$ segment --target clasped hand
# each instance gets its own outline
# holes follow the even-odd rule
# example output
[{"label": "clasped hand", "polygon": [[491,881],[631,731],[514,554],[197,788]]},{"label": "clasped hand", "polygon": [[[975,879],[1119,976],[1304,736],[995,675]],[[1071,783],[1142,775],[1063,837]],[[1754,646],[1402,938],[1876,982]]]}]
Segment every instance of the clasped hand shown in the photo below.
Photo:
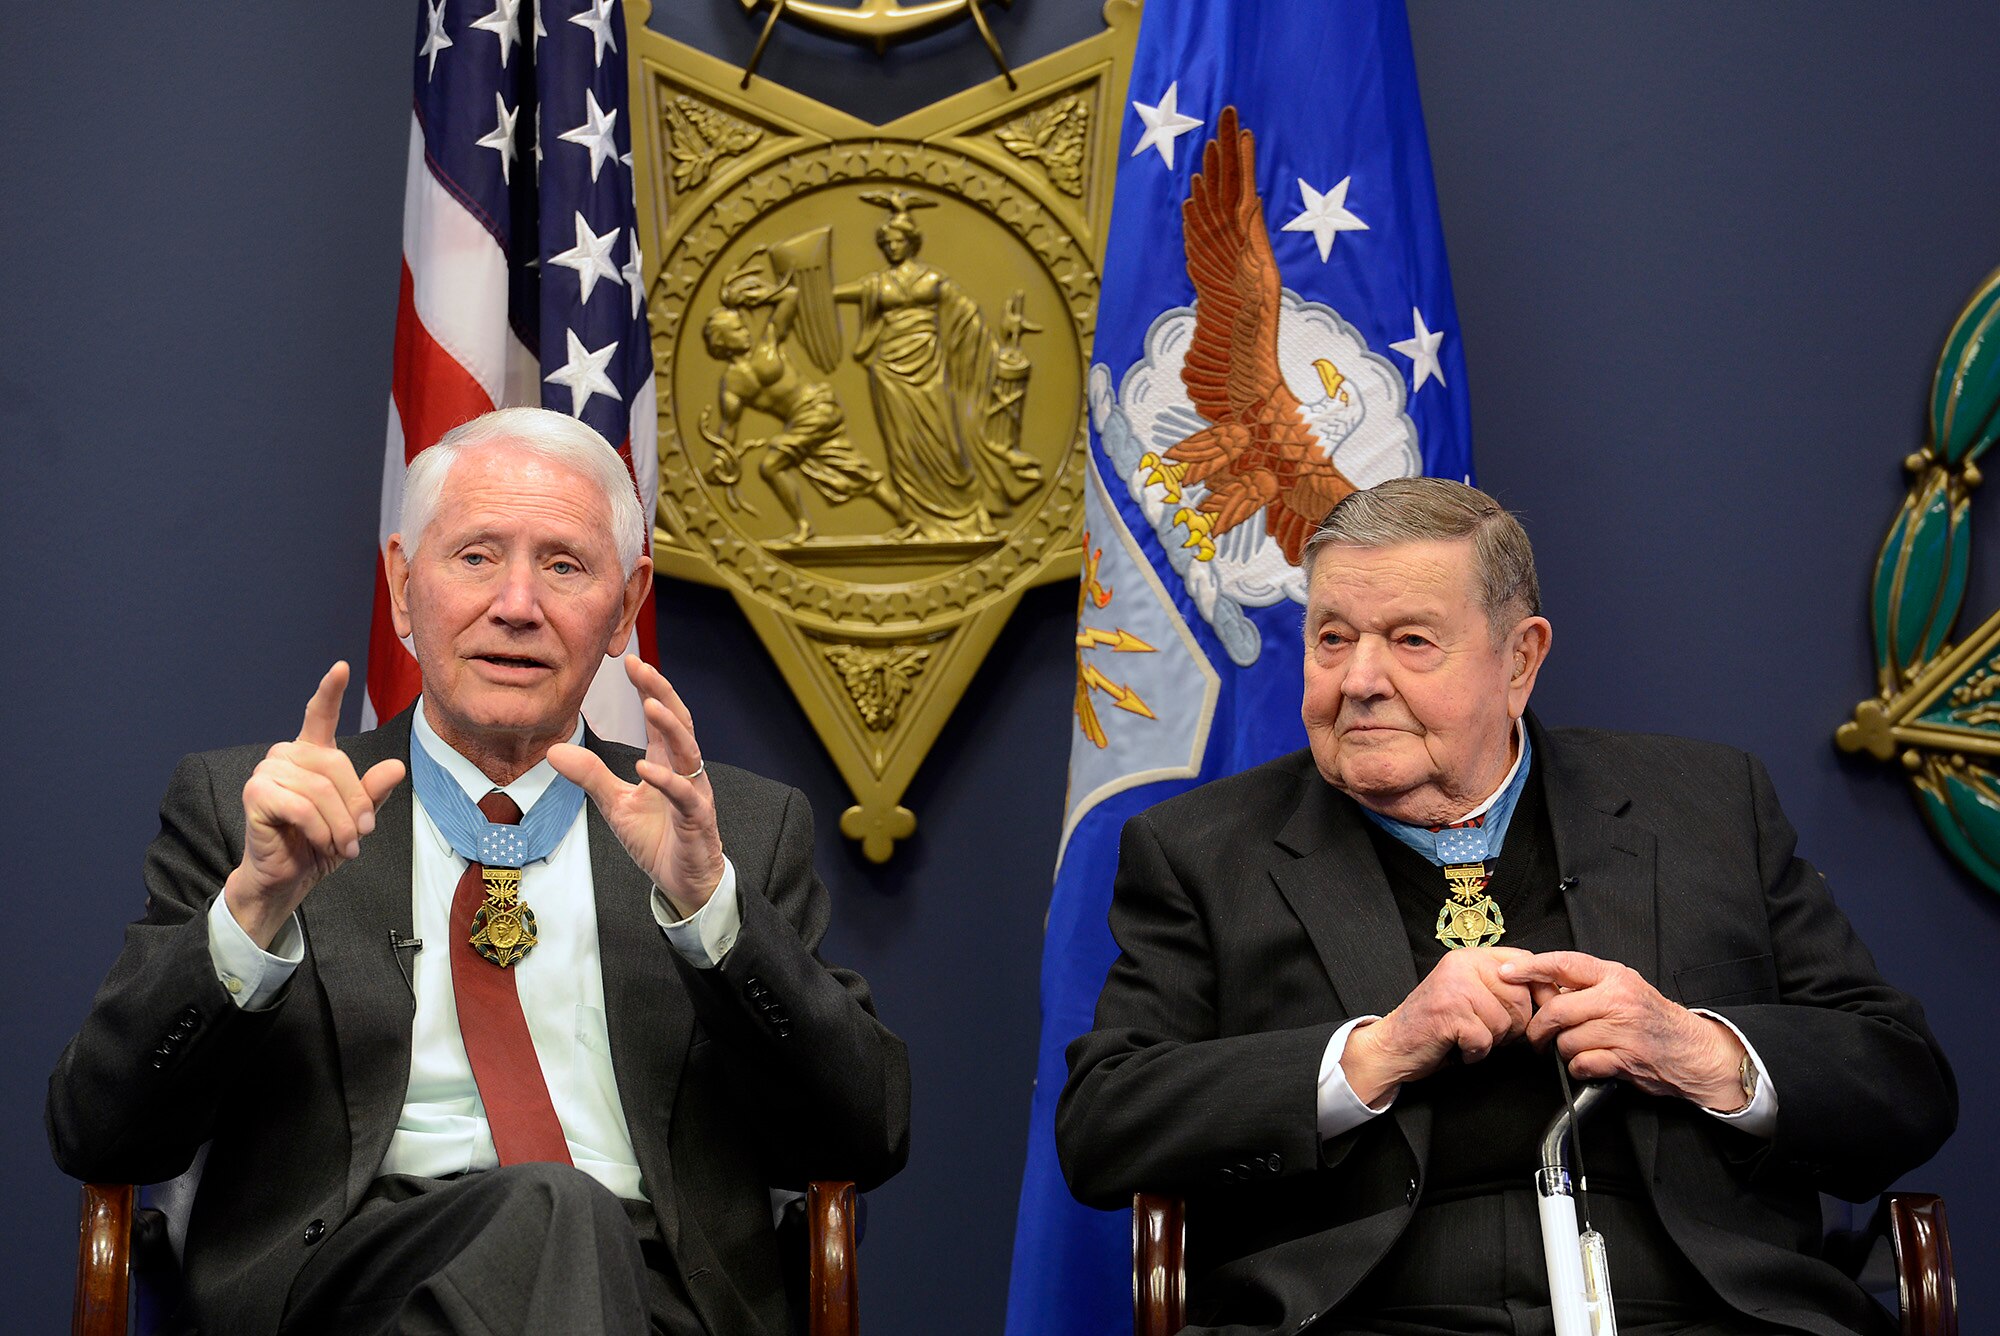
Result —
[{"label": "clasped hand", "polygon": [[1738,1072],[1744,1046],[1724,1024],[1681,1008],[1630,967],[1574,951],[1536,953],[1496,946],[1450,951],[1399,1006],[1379,1021],[1351,1032],[1341,1063],[1358,1098],[1374,1106],[1401,1084],[1428,1076],[1454,1058],[1475,1063],[1503,1045],[1523,1038],[1541,1052],[1553,1044],[1577,1079],[1623,1079],[1649,1094],[1679,1096],[1721,1111],[1734,1111],[1744,1102]]}]

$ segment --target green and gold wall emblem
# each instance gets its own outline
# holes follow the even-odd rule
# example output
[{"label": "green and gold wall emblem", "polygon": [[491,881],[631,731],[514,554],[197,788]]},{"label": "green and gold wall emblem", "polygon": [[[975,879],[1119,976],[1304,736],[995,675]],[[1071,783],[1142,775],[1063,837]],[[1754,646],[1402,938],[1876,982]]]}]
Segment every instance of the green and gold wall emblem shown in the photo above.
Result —
[{"label": "green and gold wall emblem", "polygon": [[877,862],[916,827],[901,795],[1024,590],[1077,576],[1086,444],[1085,381],[1124,90],[1137,26],[1137,4],[1112,0],[1100,36],[883,126],[852,118],[645,29],[647,5],[631,5],[633,144],[658,390],[661,477],[654,557],[661,573],[729,588],[782,671],[855,796],[840,825]]},{"label": "green and gold wall emblem", "polygon": [[1979,460],[2000,434],[2000,271],[1985,280],[1956,321],[1945,343],[1929,401],[1929,443],[1903,461],[1912,481],[1877,561],[1871,597],[1877,690],[1835,734],[1841,749],[1900,761],[1910,777],[1926,820],[1953,857],[1991,888],[2000,891],[2000,611],[1956,645],[1949,640],[1965,595],[1970,565],[1970,499],[1982,478]]}]

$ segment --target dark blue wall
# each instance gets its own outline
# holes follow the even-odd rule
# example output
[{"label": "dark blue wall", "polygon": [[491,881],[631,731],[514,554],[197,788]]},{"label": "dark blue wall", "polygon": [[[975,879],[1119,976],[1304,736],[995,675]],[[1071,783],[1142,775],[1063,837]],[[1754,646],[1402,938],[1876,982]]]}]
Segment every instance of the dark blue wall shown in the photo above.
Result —
[{"label": "dark blue wall", "polygon": [[[1483,6],[1412,0],[1413,26],[1466,342],[1482,481],[1528,515],[1558,640],[1537,704],[1546,719],[1691,733],[1745,745],[1767,758],[1803,840],[1891,976],[1925,997],[1967,1095],[1960,1137],[1914,1181],[1948,1193],[1973,1321],[1996,1300],[1975,1260],[2000,1246],[1992,1147],[2000,1132],[1986,967],[2000,949],[2000,904],[1934,850],[1896,774],[1836,756],[1829,735],[1869,686],[1863,590],[1913,447],[1938,344],[1961,300],[2000,259],[2000,28],[1984,0],[1911,7],[1859,3]],[[160,789],[181,751],[285,733],[325,663],[364,651],[399,232],[414,6],[110,5],[0,15],[1,426],[5,528],[6,843],[0,870],[0,1203],[14,1329],[57,1330],[69,1300],[75,1191],[50,1168],[39,1124],[43,1080],[141,901],[137,870]],[[911,1170],[872,1199],[865,1291],[871,1332],[998,1331],[1033,1054],[1036,961],[1068,741],[1070,591],[1030,595],[910,792],[921,832],[885,870],[865,864],[830,827],[846,796],[772,666],[721,594],[662,585],[663,656],[717,754],[802,784],[822,815],[821,862],[837,902],[830,954],[867,972],[914,1053],[917,1127]],[[765,71],[879,117],[986,75],[985,54],[960,33],[893,56],[887,84],[870,57],[786,31]],[[1024,59],[1089,31],[1091,6],[1072,0],[1019,0],[995,19],[1008,50]],[[753,35],[733,0],[669,0],[655,25],[736,56]],[[1984,562],[1973,581],[1972,614],[2000,603],[2000,565]]]}]

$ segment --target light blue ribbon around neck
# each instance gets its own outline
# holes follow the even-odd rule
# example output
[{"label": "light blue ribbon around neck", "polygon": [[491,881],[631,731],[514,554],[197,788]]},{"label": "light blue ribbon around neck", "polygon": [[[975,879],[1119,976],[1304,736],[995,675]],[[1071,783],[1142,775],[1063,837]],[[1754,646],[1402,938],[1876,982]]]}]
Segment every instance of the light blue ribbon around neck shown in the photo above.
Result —
[{"label": "light blue ribbon around neck", "polygon": [[1436,829],[1405,823],[1363,808],[1364,815],[1395,838],[1437,866],[1477,863],[1498,857],[1513,814],[1528,777],[1532,761],[1532,748],[1526,729],[1521,730],[1522,755],[1511,780],[1484,815],[1478,826],[1450,826]]},{"label": "light blue ribbon around neck", "polygon": [[428,815],[453,850],[462,857],[485,866],[519,868],[552,855],[570,829],[586,798],[582,788],[558,775],[518,825],[491,824],[474,801],[425,746],[421,737],[412,735],[411,775],[414,791]]}]

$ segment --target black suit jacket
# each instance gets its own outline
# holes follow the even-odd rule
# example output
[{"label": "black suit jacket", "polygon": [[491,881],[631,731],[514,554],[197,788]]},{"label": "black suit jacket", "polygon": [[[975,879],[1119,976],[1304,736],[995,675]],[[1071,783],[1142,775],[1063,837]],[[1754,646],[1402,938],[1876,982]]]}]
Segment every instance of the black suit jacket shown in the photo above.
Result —
[{"label": "black suit jacket", "polygon": [[[1116,1209],[1138,1190],[1187,1196],[1193,1330],[1289,1334],[1337,1305],[1395,1244],[1421,1195],[1431,1133],[1429,1107],[1411,1100],[1322,1146],[1315,1123],[1317,1069],[1331,1033],[1349,1017],[1390,1012],[1419,982],[1404,929],[1359,808],[1323,781],[1307,751],[1175,797],[1131,819],[1124,831],[1110,924],[1121,951],[1101,994],[1094,1029],[1069,1048],[1069,1078],[1057,1111],[1057,1145],[1071,1189],[1087,1204]],[[1671,999],[1726,1015],[1755,1046],[1780,1097],[1776,1135],[1760,1142],[1684,1102],[1624,1093],[1618,1107],[1665,1229],[1729,1305],[1774,1323],[1829,1335],[1885,1329],[1881,1309],[1819,1258],[1821,1190],[1859,1201],[1932,1155],[1956,1123],[1956,1085],[1916,1003],[1884,982],[1817,872],[1794,855],[1795,840],[1762,765],[1736,750],[1681,740],[1576,730],[1545,732],[1530,719],[1577,949],[1633,966]]]},{"label": "black suit jacket", "polygon": [[[219,984],[209,955],[205,913],[243,849],[242,788],[264,749],[243,748],[186,757],[163,799],[161,831],[146,855],[147,906],[50,1081],[47,1124],[63,1170],[86,1180],[155,1182],[181,1174],[203,1143],[211,1144],[188,1229],[183,1272],[193,1318],[211,1332],[275,1331],[294,1277],[317,1241],[354,1211],[376,1176],[405,1100],[415,999],[388,935],[412,933],[412,796],[407,781],[388,797],[359,856],[321,881],[299,908],[307,956],[269,1010],[241,1011]],[[830,1177],[871,1185],[898,1171],[907,1156],[908,1076],[905,1046],[876,1019],[865,981],[817,959],[829,900],[812,867],[811,816],[803,794],[740,770],[709,764],[723,844],[737,870],[743,929],[720,969],[695,970],[669,944],[650,913],[650,885],[590,803],[586,808],[609,1038],[618,1091],[650,1201],[696,1306],[715,1332],[783,1332],[788,1325],[767,1190]],[[361,772],[386,757],[409,758],[410,716],[339,743]],[[589,738],[588,745],[629,781],[639,751]]]}]

